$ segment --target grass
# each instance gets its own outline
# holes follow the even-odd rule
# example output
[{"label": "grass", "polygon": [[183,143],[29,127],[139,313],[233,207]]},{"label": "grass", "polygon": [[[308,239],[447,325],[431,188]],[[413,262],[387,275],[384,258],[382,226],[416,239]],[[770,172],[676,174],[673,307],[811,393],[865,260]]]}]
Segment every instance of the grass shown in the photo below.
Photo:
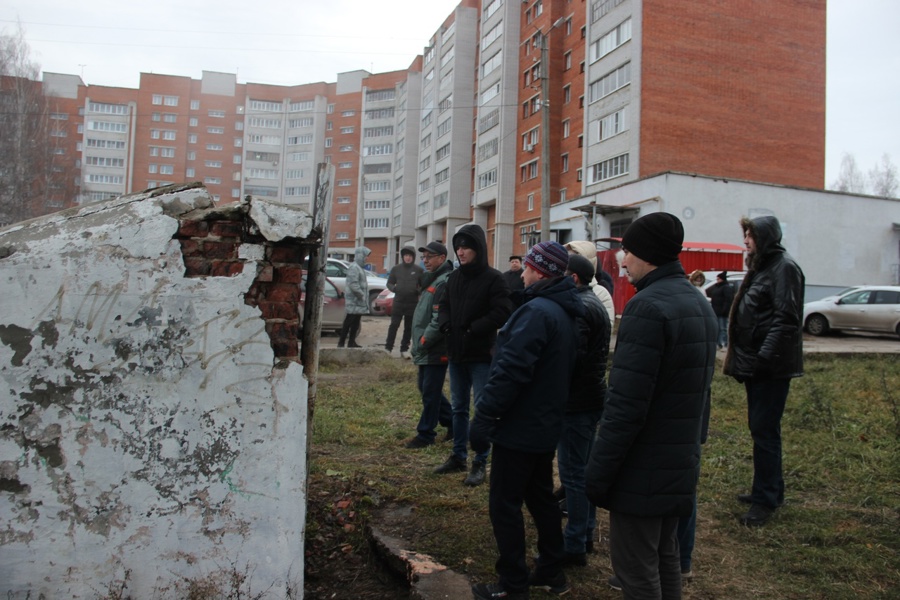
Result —
[{"label": "grass", "polygon": [[[713,412],[698,491],[699,513],[694,563],[695,580],[685,588],[684,598],[888,599],[900,597],[900,370],[900,355],[813,356],[806,356],[806,376],[793,381],[783,424],[786,504],[768,526],[752,530],[739,525],[736,518],[743,510],[733,496],[748,491],[752,475],[751,441],[746,426],[744,387],[718,373],[713,383]],[[448,442],[414,452],[401,447],[414,433],[421,405],[415,385],[415,368],[406,361],[387,359],[355,369],[322,365],[310,460],[310,477],[318,487],[331,485],[359,498],[356,519],[362,525],[376,508],[395,504],[412,505],[416,510],[394,532],[417,551],[424,552],[475,581],[493,581],[496,550],[487,512],[487,485],[472,489],[461,485],[462,475],[436,476],[430,471],[450,454]],[[570,599],[621,597],[605,585],[611,573],[606,545],[602,542],[586,568],[567,570],[573,588]],[[601,536],[609,533],[605,512],[598,511]],[[364,544],[357,526],[352,543]],[[323,523],[309,523],[309,531],[321,531]],[[534,544],[533,531],[529,531],[529,543]]]}]

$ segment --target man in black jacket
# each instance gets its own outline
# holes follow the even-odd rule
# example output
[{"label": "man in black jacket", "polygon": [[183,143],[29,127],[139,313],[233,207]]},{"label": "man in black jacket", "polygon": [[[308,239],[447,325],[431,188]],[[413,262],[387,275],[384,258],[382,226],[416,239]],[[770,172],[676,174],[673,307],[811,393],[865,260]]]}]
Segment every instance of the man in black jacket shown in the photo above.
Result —
[{"label": "man in black jacket", "polygon": [[568,517],[564,531],[565,562],[573,566],[586,566],[586,551],[591,544],[596,521],[595,516],[596,510],[585,494],[584,473],[596,426],[600,419],[607,391],[606,374],[611,331],[611,325],[607,310],[589,285],[596,273],[593,264],[583,256],[574,253],[569,257],[566,275],[575,282],[579,298],[585,309],[585,314],[577,319],[578,333],[578,352],[563,424],[563,431],[557,450],[559,477],[565,493],[565,504]]},{"label": "man in black jacket", "polygon": [[[489,372],[497,331],[506,321],[511,312],[510,292],[501,272],[488,265],[486,236],[484,230],[476,224],[466,224],[453,236],[452,243],[460,264],[450,275],[439,303],[438,316],[441,331],[447,334],[451,399],[453,418],[453,449],[448,459],[433,472],[441,474],[466,471],[470,404],[470,393],[474,394],[475,406],[479,403]],[[476,486],[484,483],[488,449],[474,456],[470,472],[463,482],[467,485]]]},{"label": "man in black jacket", "polygon": [[390,353],[393,349],[397,332],[402,319],[403,329],[400,347],[400,355],[404,358],[411,358],[408,353],[411,339],[412,321],[421,288],[421,280],[424,272],[421,266],[414,263],[416,251],[408,246],[400,249],[401,263],[394,266],[390,272],[386,286],[394,295],[391,317],[385,344],[385,349]]},{"label": "man in black jacket", "polygon": [[623,235],[624,267],[637,293],[623,309],[609,381],[609,390],[585,475],[588,499],[610,511],[610,549],[612,564],[626,598],[681,598],[681,578],[676,530],[679,517],[691,515],[700,466],[700,439],[706,401],[715,365],[717,321],[708,301],[688,280],[679,259],[684,234],[682,224],[673,214],[652,213],[634,221]]},{"label": "man in black jacket", "polygon": [[[550,241],[537,244],[526,255],[524,301],[499,332],[490,374],[472,423],[471,440],[473,451],[484,451],[493,443],[489,507],[491,522],[499,553],[496,568],[499,578],[496,584],[478,584],[472,587],[475,600],[528,598],[528,586],[542,588],[557,594],[569,591],[563,568],[564,553],[559,506],[553,495],[553,456],[562,431],[564,410],[577,353],[576,319],[585,312],[572,279],[564,277],[568,256],[563,245]],[[533,573],[529,576],[522,505],[523,501],[531,514],[538,534],[537,546],[539,554]]]},{"label": "man in black jacket", "polygon": [[802,319],[805,279],[802,271],[781,245],[782,230],[778,221],[773,215],[741,220],[747,254],[748,272],[735,298],[729,329],[730,343],[723,371],[745,385],[748,404],[748,421],[753,443],[754,474],[751,493],[738,495],[738,501],[751,505],[749,511],[739,518],[742,524],[752,526],[764,525],[784,502],[784,482],[782,472],[781,422],[791,380],[803,375],[802,344]]},{"label": "man in black jacket", "polygon": [[727,281],[727,272],[723,271],[716,276],[716,283],[708,287],[706,293],[710,299],[711,305],[719,323],[719,335],[717,344],[720,349],[726,347],[728,336],[727,338],[728,321],[734,295],[734,289],[732,284]]}]

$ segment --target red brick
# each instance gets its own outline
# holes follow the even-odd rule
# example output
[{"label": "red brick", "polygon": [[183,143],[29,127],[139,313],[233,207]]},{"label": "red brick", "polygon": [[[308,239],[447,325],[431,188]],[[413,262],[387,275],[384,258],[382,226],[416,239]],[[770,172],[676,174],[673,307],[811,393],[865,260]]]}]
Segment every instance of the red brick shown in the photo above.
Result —
[{"label": "red brick", "polygon": [[299,321],[299,309],[297,303],[283,302],[263,301],[258,304],[265,320],[275,319],[287,321]]},{"label": "red brick", "polygon": [[243,272],[243,263],[239,261],[212,261],[211,268],[211,275],[221,277],[233,277]]},{"label": "red brick", "polygon": [[225,220],[211,223],[210,230],[210,235],[218,237],[222,237],[241,238],[243,231],[243,224],[239,221],[223,221]]},{"label": "red brick", "polygon": [[274,281],[278,283],[289,283],[298,284],[302,281],[303,271],[301,267],[297,266],[284,266],[282,267],[278,267],[274,269]]},{"label": "red brick", "polygon": [[256,279],[257,282],[272,282],[274,275],[274,268],[270,265],[266,265],[259,269]]},{"label": "red brick", "polygon": [[299,302],[300,296],[300,290],[298,285],[294,284],[279,284],[272,284],[266,294],[266,298],[264,299],[274,302],[288,302],[295,303]]},{"label": "red brick", "polygon": [[202,245],[202,252],[205,257],[209,259],[232,259],[238,256],[237,251],[238,245],[234,242],[218,242],[205,240]]},{"label": "red brick", "polygon": [[179,221],[179,229],[176,235],[177,237],[190,238],[200,238],[208,236],[208,224],[204,221]]},{"label": "red brick", "polygon": [[197,277],[209,275],[211,269],[210,262],[201,257],[185,257],[184,261],[185,265],[185,277]]},{"label": "red brick", "polygon": [[267,252],[269,260],[273,263],[281,263],[300,264],[306,257],[306,252],[297,244],[288,246],[289,245],[276,246],[269,248]]}]

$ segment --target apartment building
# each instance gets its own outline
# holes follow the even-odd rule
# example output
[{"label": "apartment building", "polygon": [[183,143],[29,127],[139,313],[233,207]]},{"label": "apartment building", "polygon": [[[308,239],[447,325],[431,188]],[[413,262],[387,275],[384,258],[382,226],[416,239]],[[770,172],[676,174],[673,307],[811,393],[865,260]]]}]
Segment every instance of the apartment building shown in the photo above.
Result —
[{"label": "apartment building", "polygon": [[[766,3],[766,9],[741,3],[669,3],[658,0],[463,0],[432,35],[426,47],[404,70],[375,74],[362,70],[337,74],[336,82],[279,86],[237,82],[235,74],[204,72],[201,79],[143,73],[137,90],[84,85],[76,75],[44,74],[44,92],[54,101],[56,133],[69,136],[57,153],[80,171],[75,192],[86,202],[181,181],[203,181],[216,201],[226,202],[251,194],[299,205],[310,205],[316,163],[331,162],[336,172],[328,254],[348,258],[360,242],[374,250],[369,262],[380,272],[397,263],[400,247],[436,239],[448,242],[459,226],[472,220],[487,229],[491,264],[502,265],[510,253],[522,254],[541,236],[544,189],[550,206],[602,204],[602,192],[667,171],[812,188],[820,187],[824,165],[825,6],[821,3]],[[635,216],[634,210],[595,207],[592,219],[601,228],[582,233],[568,220],[550,224],[551,237],[563,242],[575,236],[617,235]]]}]

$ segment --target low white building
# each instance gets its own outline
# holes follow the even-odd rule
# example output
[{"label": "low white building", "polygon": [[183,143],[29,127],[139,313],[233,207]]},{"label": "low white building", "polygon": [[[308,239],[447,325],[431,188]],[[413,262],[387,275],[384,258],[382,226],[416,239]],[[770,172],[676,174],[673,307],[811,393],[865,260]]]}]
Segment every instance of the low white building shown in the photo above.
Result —
[{"label": "low white building", "polygon": [[645,214],[661,211],[673,213],[683,221],[686,240],[696,242],[717,242],[743,245],[743,235],[739,223],[740,217],[777,216],[783,229],[783,244],[804,270],[807,283],[806,301],[817,299],[849,285],[870,284],[900,284],[900,200],[670,172],[649,177],[552,207],[551,216],[552,227],[561,241],[620,237],[629,223]]}]

